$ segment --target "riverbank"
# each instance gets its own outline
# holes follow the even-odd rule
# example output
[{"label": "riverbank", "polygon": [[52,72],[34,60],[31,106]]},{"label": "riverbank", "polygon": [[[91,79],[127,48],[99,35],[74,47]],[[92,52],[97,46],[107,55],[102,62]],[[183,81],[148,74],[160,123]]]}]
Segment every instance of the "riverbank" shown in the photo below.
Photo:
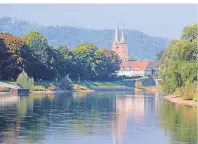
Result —
[{"label": "riverbank", "polygon": [[144,91],[153,92],[162,92],[162,90],[160,86],[145,86],[142,88]]},{"label": "riverbank", "polygon": [[178,104],[190,106],[194,107],[198,107],[198,102],[192,101],[194,100],[183,100],[182,97],[178,96],[168,95],[170,96],[165,96],[165,99],[173,103]]},{"label": "riverbank", "polygon": [[[60,90],[59,86],[58,86],[57,82],[53,82],[43,81],[44,82],[35,83],[35,84],[30,90],[31,93],[44,93],[48,94],[55,93],[74,92],[78,92],[82,91],[84,92],[103,91],[132,91],[135,87],[135,81],[102,81],[100,82],[86,81],[74,83],[73,84],[70,90]],[[153,92],[160,90],[158,89],[161,89],[156,86],[144,86],[141,90]],[[0,96],[2,93],[3,95],[11,93],[9,92],[9,88],[2,88],[0,92]],[[7,82],[13,85],[16,85],[16,82]]]}]

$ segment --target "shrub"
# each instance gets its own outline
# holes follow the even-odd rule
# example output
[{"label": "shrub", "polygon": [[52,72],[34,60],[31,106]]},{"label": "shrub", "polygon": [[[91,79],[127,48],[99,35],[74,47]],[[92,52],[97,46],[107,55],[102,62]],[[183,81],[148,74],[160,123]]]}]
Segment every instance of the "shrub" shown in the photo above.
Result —
[{"label": "shrub", "polygon": [[141,81],[136,81],[135,83],[135,87],[139,89],[143,88],[141,87],[143,86]]},{"label": "shrub", "polygon": [[193,97],[193,101],[198,102],[198,95],[197,95]]},{"label": "shrub", "polygon": [[63,77],[59,84],[59,88],[62,90],[71,90],[73,85],[73,83],[69,77],[68,76],[64,76],[66,77]]},{"label": "shrub", "polygon": [[196,86],[191,85],[189,86],[188,86],[181,88],[181,95],[184,100],[193,100],[193,97],[195,97],[197,92],[196,87]]},{"label": "shrub", "polygon": [[26,72],[23,70],[19,75],[16,82],[17,82],[17,86],[18,85],[25,89],[30,89],[34,84],[34,79],[33,78],[29,78]]},{"label": "shrub", "polygon": [[74,84],[72,87],[73,90],[91,90],[85,86]]},{"label": "shrub", "polygon": [[30,90],[35,91],[47,91],[47,90],[44,86],[40,85],[36,85],[30,88],[32,89]]},{"label": "shrub", "polygon": [[49,85],[48,90],[53,91],[56,89],[56,86],[50,83],[50,87]]}]

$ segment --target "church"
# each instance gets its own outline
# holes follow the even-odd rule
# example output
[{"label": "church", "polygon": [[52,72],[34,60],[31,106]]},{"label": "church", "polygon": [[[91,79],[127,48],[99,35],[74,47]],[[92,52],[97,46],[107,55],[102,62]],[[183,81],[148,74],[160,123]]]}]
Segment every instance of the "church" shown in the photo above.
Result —
[{"label": "church", "polygon": [[112,50],[117,53],[121,60],[120,69],[117,73],[118,76],[126,76],[130,77],[137,76],[151,76],[153,73],[150,61],[143,60],[143,61],[138,60],[136,61],[129,61],[128,58],[128,45],[125,34],[124,27],[122,27],[121,32],[121,37],[119,37],[119,32],[118,25],[117,25],[115,30],[115,34],[114,39],[112,45]]}]

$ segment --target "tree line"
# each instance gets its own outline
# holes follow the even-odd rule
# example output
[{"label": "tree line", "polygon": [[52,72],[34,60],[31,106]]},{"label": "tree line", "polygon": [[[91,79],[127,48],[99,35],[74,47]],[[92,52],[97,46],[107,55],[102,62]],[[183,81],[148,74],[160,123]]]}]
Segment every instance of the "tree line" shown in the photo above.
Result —
[{"label": "tree line", "polygon": [[[44,34],[47,39],[49,44],[55,47],[62,46],[60,45],[65,45],[69,48],[73,48],[77,47],[79,43],[85,43],[90,42],[95,44],[96,46],[104,48],[110,48],[112,44],[112,39],[114,36],[114,27],[111,29],[100,30],[88,29],[78,28],[66,26],[44,26],[14,18],[8,17],[0,17],[0,31],[2,31],[10,33],[17,36],[24,35],[27,33],[32,30],[36,30],[43,34]],[[135,56],[135,58],[140,59],[146,59],[144,60],[151,59],[155,60],[155,54],[162,50],[167,46],[169,39],[160,37],[152,37],[143,33],[139,31],[133,30],[127,30],[126,28],[125,33],[127,38],[129,51],[129,56]],[[146,53],[144,52],[147,51]]]},{"label": "tree line", "polygon": [[27,34],[22,36],[14,36],[10,34],[6,33],[0,33],[0,80],[17,80],[18,75],[22,72],[23,68],[29,77],[33,77],[35,81],[42,80],[58,80],[68,75],[73,80],[104,80],[111,79],[114,75],[115,71],[119,70],[119,66],[121,61],[116,53],[110,50],[102,49],[97,48],[94,44],[90,43],[81,44],[77,47],[73,49],[69,49],[65,46],[61,46],[54,48],[48,44],[46,37],[37,31],[32,31]]},{"label": "tree line", "polygon": [[196,96],[197,76],[198,65],[197,64],[197,56],[198,36],[197,38],[198,32],[198,24],[193,24],[185,27],[182,34],[181,39],[177,40],[174,40],[170,42],[168,48],[161,54],[160,63],[161,61],[160,73],[162,80],[161,84],[163,89],[166,94],[174,93],[178,92],[179,94],[183,96],[184,99],[192,99]]}]

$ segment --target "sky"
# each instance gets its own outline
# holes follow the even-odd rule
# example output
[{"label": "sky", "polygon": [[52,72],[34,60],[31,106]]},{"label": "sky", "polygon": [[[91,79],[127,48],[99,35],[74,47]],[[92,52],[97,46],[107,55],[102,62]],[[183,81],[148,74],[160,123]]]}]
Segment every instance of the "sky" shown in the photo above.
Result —
[{"label": "sky", "polygon": [[8,16],[15,17],[20,19],[38,23],[40,25],[63,25],[81,28],[96,29],[115,29],[116,22],[120,28],[123,24],[126,29],[137,30],[153,36],[168,37],[166,38],[176,39],[180,38],[182,31],[183,27],[189,24],[196,23],[197,21],[198,6],[195,4],[131,4],[55,4],[19,4],[0,4],[0,17]]}]

